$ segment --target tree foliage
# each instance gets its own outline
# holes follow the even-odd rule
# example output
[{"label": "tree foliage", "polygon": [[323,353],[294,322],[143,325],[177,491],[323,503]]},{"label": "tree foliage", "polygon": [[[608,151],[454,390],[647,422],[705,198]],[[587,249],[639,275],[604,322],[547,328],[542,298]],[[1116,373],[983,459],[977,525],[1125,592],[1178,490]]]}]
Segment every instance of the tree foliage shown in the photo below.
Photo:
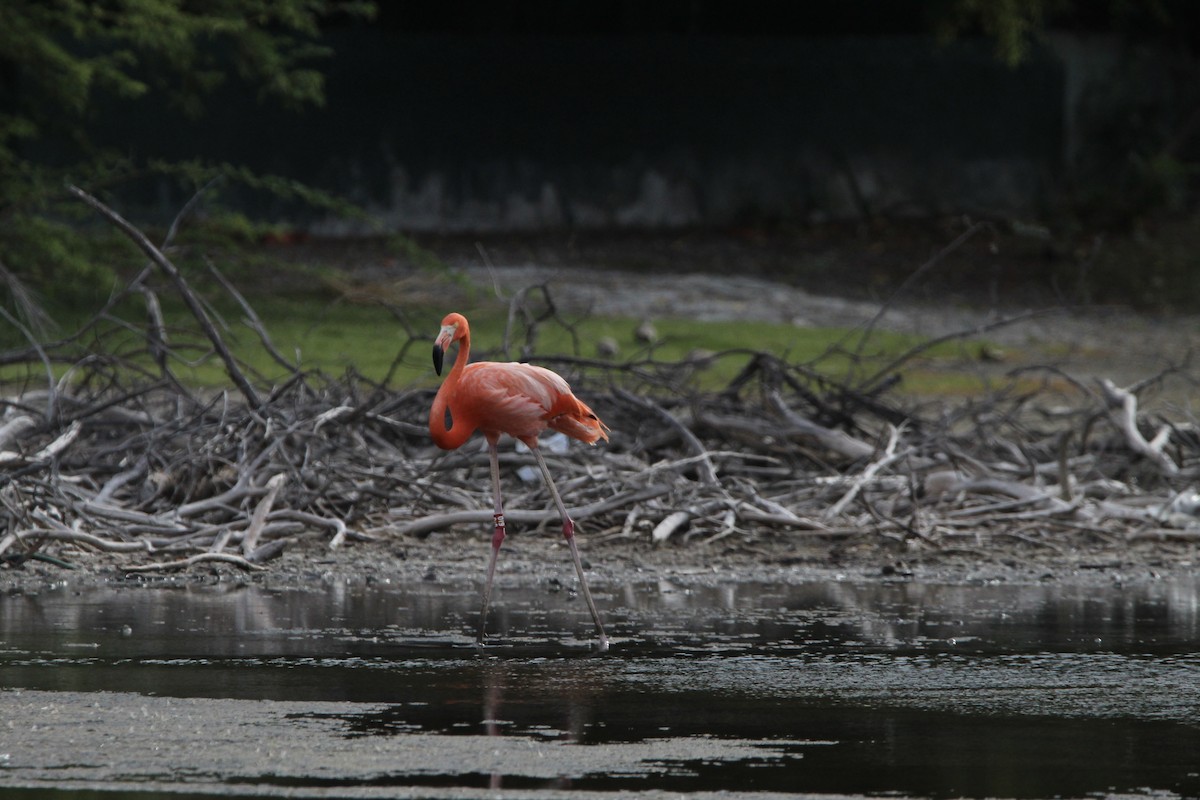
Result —
[{"label": "tree foliage", "polygon": [[996,56],[1013,67],[1027,58],[1038,41],[1050,30],[1102,32],[1116,34],[1131,42],[1152,42],[1157,45],[1194,51],[1200,34],[1200,15],[1193,0],[934,0],[930,14],[935,33],[944,41],[980,33],[994,41]]},{"label": "tree foliage", "polygon": [[[295,109],[324,103],[324,82],[319,66],[331,53],[319,40],[323,27],[332,19],[369,16],[375,8],[369,0],[4,0],[0,5],[0,279],[22,276],[42,285],[67,273],[77,278],[88,271],[63,244],[71,233],[60,221],[65,211],[59,207],[67,180],[90,186],[108,186],[136,172],[174,170],[203,184],[201,172],[214,173],[205,166],[141,162],[96,144],[91,134],[103,102],[158,102],[192,119],[204,113],[206,99],[223,86],[237,82],[256,91],[259,99]],[[237,167],[224,167],[224,171],[238,177]]]}]

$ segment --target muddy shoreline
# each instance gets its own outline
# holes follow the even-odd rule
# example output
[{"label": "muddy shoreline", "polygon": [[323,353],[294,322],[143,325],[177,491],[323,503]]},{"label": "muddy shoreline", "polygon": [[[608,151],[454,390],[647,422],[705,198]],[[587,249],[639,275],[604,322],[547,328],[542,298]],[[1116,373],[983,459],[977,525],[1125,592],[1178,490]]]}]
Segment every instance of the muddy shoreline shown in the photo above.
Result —
[{"label": "muddy shoreline", "polygon": [[[807,534],[763,533],[754,542],[720,546],[683,542],[657,545],[635,541],[590,541],[585,529],[578,540],[589,580],[600,597],[617,587],[664,579],[680,585],[709,586],[740,582],[792,584],[817,581],[886,582],[906,581],[951,585],[987,583],[1109,585],[1160,581],[1195,574],[1200,558],[1193,547],[1140,545],[1135,549],[1089,546],[1064,554],[1014,547],[992,552],[986,558],[948,553],[901,553],[896,546],[880,546],[868,532],[852,545]],[[244,585],[325,591],[335,584],[398,585],[424,583],[479,590],[489,549],[488,531],[460,529],[418,538],[381,539],[373,542],[348,542],[335,551],[326,546],[327,537],[315,536],[291,546],[259,572],[217,563],[196,565],[188,569],[155,573],[130,573],[122,567],[134,563],[124,556],[61,547],[56,556],[76,566],[75,570],[37,561],[0,569],[0,593],[33,593],[49,588],[82,591],[95,587],[162,588],[211,585]],[[567,551],[554,532],[543,530],[511,533],[498,563],[496,587],[539,587],[574,601],[576,580]]]}]

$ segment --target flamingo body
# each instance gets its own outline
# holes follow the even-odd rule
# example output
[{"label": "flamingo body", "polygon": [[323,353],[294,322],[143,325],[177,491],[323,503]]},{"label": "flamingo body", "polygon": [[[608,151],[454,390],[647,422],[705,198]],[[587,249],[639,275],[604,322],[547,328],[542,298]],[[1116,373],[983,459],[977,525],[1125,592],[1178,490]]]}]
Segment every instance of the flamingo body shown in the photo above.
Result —
[{"label": "flamingo body", "polygon": [[495,511],[493,540],[482,603],[478,641],[482,644],[497,556],[506,534],[500,487],[497,441],[505,433],[525,443],[534,455],[563,521],[563,535],[568,544],[584,597],[596,625],[601,649],[607,649],[607,639],[585,577],[574,536],[574,525],[557,490],[538,445],[538,437],[547,427],[589,444],[608,439],[608,428],[586,404],[574,396],[564,378],[547,369],[530,364],[502,362],[481,362],[469,365],[470,334],[467,319],[454,312],[444,318],[432,352],[435,369],[440,375],[445,350],[456,341],[459,349],[453,366],[436,395],[430,411],[429,426],[433,442],[442,449],[456,449],[466,442],[476,430],[482,432],[488,444]]},{"label": "flamingo body", "polygon": [[[507,434],[530,446],[545,429],[550,428],[589,444],[608,438],[606,428],[588,406],[573,395],[566,381],[556,373],[538,366],[521,363],[481,362],[465,365],[456,379],[453,371],[441,388],[431,410],[430,425],[434,443],[444,449],[457,449],[477,430],[489,437]],[[446,426],[447,409],[451,424]]]}]

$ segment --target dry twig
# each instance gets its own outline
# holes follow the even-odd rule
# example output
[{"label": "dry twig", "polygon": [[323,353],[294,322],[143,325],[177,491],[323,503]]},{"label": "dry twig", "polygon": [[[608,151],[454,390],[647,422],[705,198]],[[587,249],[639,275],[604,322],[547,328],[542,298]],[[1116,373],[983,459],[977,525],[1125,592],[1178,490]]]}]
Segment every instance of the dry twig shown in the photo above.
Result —
[{"label": "dry twig", "polygon": [[[571,513],[601,538],[642,538],[665,547],[752,545],[761,536],[802,537],[805,545],[899,547],[910,553],[986,555],[991,542],[1065,553],[1087,538],[1105,547],[1171,539],[1187,543],[1200,537],[1200,503],[1187,500],[1200,462],[1200,438],[1184,426],[1163,425],[1147,440],[1136,394],[1103,381],[1101,395],[1085,390],[1077,407],[1042,413],[1035,396],[991,395],[965,403],[952,413],[926,415],[890,402],[883,389],[905,362],[897,360],[864,391],[824,376],[814,364],[789,364],[770,354],[739,351],[676,364],[644,356],[625,364],[573,356],[554,359],[615,432],[608,448],[555,454]],[[430,443],[425,423],[432,389],[390,391],[350,374],[337,378],[301,371],[277,353],[249,302],[210,264],[219,286],[239,305],[262,345],[289,373],[277,386],[256,386],[234,360],[203,305],[159,247],[89,194],[72,190],[139,245],[187,305],[239,392],[200,395],[175,381],[166,364],[182,359],[196,332],[167,331],[147,267],[118,296],[143,291],[149,320],[121,320],[113,298],[74,335],[2,355],[3,364],[26,364],[35,376],[65,363],[69,377],[0,401],[0,564],[88,549],[110,553],[132,572],[222,565],[253,571],[291,542],[319,531],[331,547],[385,537],[422,537],[457,526],[484,528],[492,522],[482,453],[440,454]],[[521,320],[526,351],[543,324],[567,327],[544,286],[514,296],[505,346],[512,346]],[[516,498],[507,515],[511,523],[538,525],[558,519],[545,496],[507,469],[505,492]],[[742,358],[743,369],[723,391],[684,391],[685,379],[720,358]],[[505,452],[505,461],[526,464],[527,456]],[[1099,447],[1106,435],[1124,446]],[[436,473],[437,502],[428,490]]]}]

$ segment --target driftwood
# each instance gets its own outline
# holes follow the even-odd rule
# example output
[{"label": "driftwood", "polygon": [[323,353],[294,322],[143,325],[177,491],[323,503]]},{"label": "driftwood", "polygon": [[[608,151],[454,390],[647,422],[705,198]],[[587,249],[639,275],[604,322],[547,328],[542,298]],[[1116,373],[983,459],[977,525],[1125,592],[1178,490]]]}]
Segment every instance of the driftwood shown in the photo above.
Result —
[{"label": "driftwood", "polygon": [[[671,363],[647,358],[623,363],[569,356],[536,359],[564,374],[614,431],[608,446],[549,452],[568,504],[584,535],[664,547],[704,543],[751,548],[764,537],[792,537],[842,548],[851,542],[911,558],[961,553],[983,558],[1019,547],[1067,554],[1092,541],[1124,551],[1137,544],[1200,540],[1200,500],[1192,489],[1200,472],[1200,435],[1190,419],[1152,419],[1139,409],[1142,387],[1079,389],[1066,407],[1061,394],[1003,392],[925,411],[887,395],[911,355],[858,382],[828,378],[817,364],[793,364],[767,353],[736,351]],[[492,521],[486,452],[470,445],[448,455],[433,448],[425,426],[433,386],[392,387],[351,374],[337,378],[301,370],[278,353],[247,299],[211,263],[208,268],[244,312],[250,331],[288,375],[270,383],[236,360],[224,339],[229,336],[164,252],[99,201],[75,189],[76,194],[137,243],[151,263],[77,331],[54,342],[38,342],[22,327],[23,346],[0,354],[0,364],[26,366],[29,386],[11,386],[0,402],[0,566],[16,566],[32,558],[68,567],[86,551],[106,552],[130,572],[223,567],[258,570],[294,541],[319,539],[334,549],[355,541],[426,536],[452,529],[485,530]],[[540,482],[519,477],[533,456],[506,449],[504,477],[510,522],[553,527],[559,517]],[[176,379],[175,364],[218,360],[236,391],[201,391]],[[521,292],[513,303],[543,303],[537,310],[510,308],[510,326],[560,324],[549,290]],[[195,317],[196,331],[167,330],[157,298],[163,290],[178,292]],[[706,367],[733,361],[737,376],[723,387],[694,388]],[[114,312],[119,300],[141,297],[147,312],[133,322]]]}]

